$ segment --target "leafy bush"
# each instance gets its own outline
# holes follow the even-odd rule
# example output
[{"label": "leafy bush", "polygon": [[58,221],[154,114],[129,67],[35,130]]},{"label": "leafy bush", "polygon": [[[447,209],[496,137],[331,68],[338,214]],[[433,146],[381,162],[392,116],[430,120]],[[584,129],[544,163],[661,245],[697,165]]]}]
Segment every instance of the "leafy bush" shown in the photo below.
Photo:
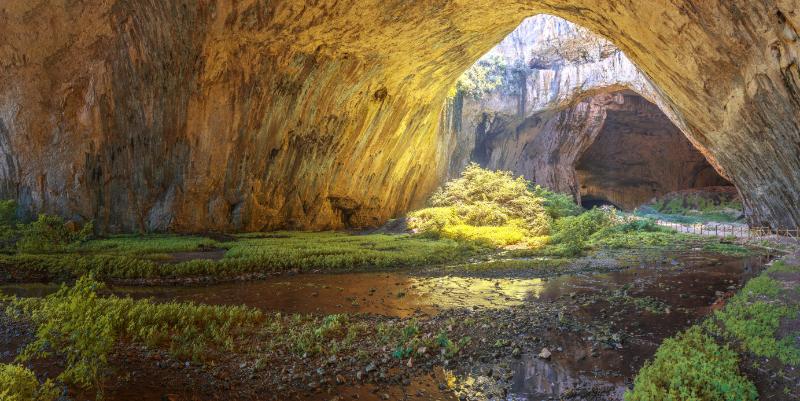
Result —
[{"label": "leafy bush", "polygon": [[423,209],[409,214],[409,228],[418,232],[455,238],[476,240],[490,243],[494,245],[507,245],[520,242],[527,238],[546,235],[549,231],[552,220],[544,206],[544,199],[529,190],[529,183],[521,177],[515,179],[510,172],[498,171],[488,171],[473,163],[468,166],[460,178],[450,181],[432,195],[430,200],[431,208]]},{"label": "leafy bush", "polygon": [[0,401],[52,401],[59,397],[59,391],[49,379],[41,385],[33,372],[21,366],[12,364],[0,364]]},{"label": "leafy bush", "polygon": [[36,327],[35,339],[23,350],[18,359],[23,361],[55,354],[64,356],[67,364],[58,379],[89,388],[102,389],[102,378],[107,368],[109,354],[120,339],[126,339],[156,347],[168,347],[172,353],[178,357],[204,358],[218,348],[231,351],[234,337],[264,318],[258,310],[244,307],[223,307],[171,302],[158,305],[148,300],[136,301],[130,298],[100,297],[96,293],[104,286],[90,278],[82,276],[73,287],[64,286],[57,292],[44,298],[13,299],[7,311],[9,315],[27,319]]},{"label": "leafy bush", "polygon": [[611,227],[620,221],[614,209],[599,208],[595,208],[578,216],[571,216],[562,218],[556,221],[552,243],[553,241],[561,252],[555,252],[564,255],[576,255],[581,253],[586,247],[588,241],[593,234],[607,228]]},{"label": "leafy bush", "polygon": [[73,231],[64,221],[61,217],[42,214],[40,214],[37,220],[27,225],[22,227],[22,236],[17,245],[21,252],[32,253],[44,253],[61,251],[74,244],[86,240],[92,235],[94,228],[92,222],[87,222],[79,231]]},{"label": "leafy bush", "polygon": [[19,233],[17,229],[17,203],[13,200],[0,200],[0,252],[10,253],[16,251],[16,243],[19,237]]},{"label": "leafy bush", "polygon": [[15,226],[17,223],[17,204],[15,200],[0,200],[0,225],[5,226]]},{"label": "leafy bush", "polygon": [[665,340],[656,353],[654,360],[646,362],[634,380],[634,390],[625,394],[625,401],[683,400],[726,401],[736,400],[741,401],[756,400],[758,396],[755,386],[738,372],[738,355],[726,346],[719,346],[714,339],[703,333],[701,327],[695,326],[673,338]]},{"label": "leafy bush", "polygon": [[551,218],[555,220],[561,218],[571,216],[576,216],[584,212],[583,208],[575,203],[571,195],[553,192],[543,187],[537,185],[533,188],[533,192],[536,196],[544,199],[543,203],[546,211]]}]

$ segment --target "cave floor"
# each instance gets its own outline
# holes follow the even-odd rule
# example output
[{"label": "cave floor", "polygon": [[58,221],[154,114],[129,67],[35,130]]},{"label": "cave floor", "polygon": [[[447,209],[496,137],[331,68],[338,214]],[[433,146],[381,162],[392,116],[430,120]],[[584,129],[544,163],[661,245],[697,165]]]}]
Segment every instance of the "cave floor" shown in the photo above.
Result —
[{"label": "cave floor", "polygon": [[[298,272],[217,283],[178,282],[167,280],[150,286],[140,281],[118,281],[107,290],[116,294],[162,301],[187,301],[218,305],[246,305],[271,313],[298,316],[297,320],[337,316],[354,335],[320,343],[323,347],[313,352],[294,352],[260,332],[251,333],[233,352],[218,356],[211,362],[180,361],[165,351],[126,342],[119,344],[110,358],[114,370],[104,385],[105,400],[219,400],[254,399],[279,400],[471,400],[494,399],[519,400],[562,399],[585,400],[620,400],[638,370],[664,339],[699,321],[722,306],[749,279],[759,274],[771,255],[727,256],[690,248],[678,251],[658,250],[599,252],[578,259],[536,260],[537,270],[528,263],[507,263],[502,253],[491,258],[373,272],[309,273]],[[9,362],[32,334],[28,326],[3,320],[5,332],[0,347],[0,362]],[[22,297],[43,296],[58,289],[55,283],[12,283],[7,281],[0,290]],[[94,398],[94,393],[70,387],[70,398],[81,400]],[[55,375],[60,366],[58,361],[38,361],[39,367]],[[773,391],[786,397],[783,387],[757,383],[762,394]],[[178,254],[183,258],[205,258],[207,254]],[[217,249],[208,249],[212,258],[222,257]],[[773,380],[756,373],[758,381]]]}]

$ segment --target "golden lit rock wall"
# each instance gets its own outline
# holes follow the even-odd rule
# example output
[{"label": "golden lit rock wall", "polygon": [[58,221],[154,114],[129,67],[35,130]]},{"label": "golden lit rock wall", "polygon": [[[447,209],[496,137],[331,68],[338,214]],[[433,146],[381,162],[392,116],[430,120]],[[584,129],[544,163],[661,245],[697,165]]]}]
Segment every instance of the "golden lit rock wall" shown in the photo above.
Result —
[{"label": "golden lit rock wall", "polygon": [[662,89],[659,102],[668,106],[677,124],[741,190],[755,221],[795,227],[800,220],[800,96],[798,90],[796,1],[707,0],[621,3],[616,0],[441,0],[419,1],[382,0],[168,1],[136,0],[9,0],[0,5],[0,191],[33,210],[93,219],[110,230],[167,229],[182,231],[316,228],[373,225],[421,203],[445,174],[449,142],[436,132],[446,93],[459,74],[528,16],[546,11],[567,18],[610,38]]}]

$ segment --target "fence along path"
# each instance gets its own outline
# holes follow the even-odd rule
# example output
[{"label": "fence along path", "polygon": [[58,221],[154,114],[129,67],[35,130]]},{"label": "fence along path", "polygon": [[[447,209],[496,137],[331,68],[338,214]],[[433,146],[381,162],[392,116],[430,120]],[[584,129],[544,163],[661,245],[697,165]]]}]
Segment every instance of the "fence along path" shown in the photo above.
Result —
[{"label": "fence along path", "polygon": [[702,224],[685,224],[665,221],[663,220],[656,220],[656,224],[660,226],[671,228],[679,232],[701,235],[722,237],[751,238],[760,238],[774,236],[780,236],[795,239],[800,238],[800,230],[794,229],[774,229],[767,227],[749,227],[744,225],[724,224],[716,223],[708,225]]}]

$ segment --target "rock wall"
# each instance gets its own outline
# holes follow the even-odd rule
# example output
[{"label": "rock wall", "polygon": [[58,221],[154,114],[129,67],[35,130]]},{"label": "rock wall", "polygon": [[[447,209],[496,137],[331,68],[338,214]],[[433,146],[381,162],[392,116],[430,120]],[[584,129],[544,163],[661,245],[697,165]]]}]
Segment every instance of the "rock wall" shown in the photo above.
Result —
[{"label": "rock wall", "polygon": [[441,0],[412,2],[389,0],[191,0],[160,2],[145,0],[10,0],[0,5],[0,189],[33,211],[57,212],[71,218],[95,218],[99,226],[111,230],[160,229],[187,231],[292,228],[330,228],[376,224],[421,202],[446,174],[451,138],[438,132],[441,107],[458,76],[528,16],[546,12],[569,19],[608,38],[628,55],[656,86],[655,99],[698,148],[740,189],[753,222],[795,228],[800,221],[800,108],[796,0],[678,0],[620,3],[615,0]]}]

